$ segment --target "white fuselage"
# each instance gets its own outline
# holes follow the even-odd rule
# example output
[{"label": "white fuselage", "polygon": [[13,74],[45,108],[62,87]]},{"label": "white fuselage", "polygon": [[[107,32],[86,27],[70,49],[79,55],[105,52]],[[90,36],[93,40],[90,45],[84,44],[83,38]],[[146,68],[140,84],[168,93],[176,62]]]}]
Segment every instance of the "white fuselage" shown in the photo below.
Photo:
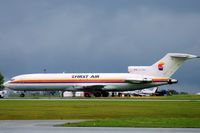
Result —
[{"label": "white fuselage", "polygon": [[184,62],[186,60],[196,58],[200,58],[199,56],[187,54],[177,53],[168,53],[161,59],[152,65],[150,66],[129,66],[128,69],[129,73],[67,73],[69,74],[63,73],[51,74],[51,73],[19,75],[4,83],[4,86],[14,90],[21,90],[26,91],[33,90],[31,91],[44,90],[70,90],[74,91],[79,90],[87,90],[92,91],[90,90],[117,91],[122,91],[135,90],[147,88],[154,87],[167,84],[177,83],[177,80],[170,78],[175,72]]},{"label": "white fuselage", "polygon": [[[154,82],[148,83],[139,84],[135,83],[136,84],[126,82],[127,79],[140,79],[144,78],[144,76],[127,73],[70,73],[68,74],[64,73],[60,73],[52,74],[45,73],[41,74],[32,74],[22,75],[14,77],[9,81],[5,83],[5,86],[11,89],[16,90],[29,91],[50,90],[74,90],[91,89],[91,88],[104,90],[111,91],[118,91],[133,90],[146,88],[168,84],[168,78],[154,78]],[[145,78],[152,78],[154,77],[145,76]]]}]

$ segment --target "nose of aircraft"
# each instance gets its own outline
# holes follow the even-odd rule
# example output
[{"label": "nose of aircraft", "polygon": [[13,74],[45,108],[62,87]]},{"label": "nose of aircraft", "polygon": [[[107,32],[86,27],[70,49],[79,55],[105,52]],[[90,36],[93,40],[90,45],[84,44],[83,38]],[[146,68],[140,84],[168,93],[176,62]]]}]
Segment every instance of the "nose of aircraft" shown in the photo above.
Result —
[{"label": "nose of aircraft", "polygon": [[8,81],[4,83],[3,86],[7,88],[9,88],[10,81]]}]

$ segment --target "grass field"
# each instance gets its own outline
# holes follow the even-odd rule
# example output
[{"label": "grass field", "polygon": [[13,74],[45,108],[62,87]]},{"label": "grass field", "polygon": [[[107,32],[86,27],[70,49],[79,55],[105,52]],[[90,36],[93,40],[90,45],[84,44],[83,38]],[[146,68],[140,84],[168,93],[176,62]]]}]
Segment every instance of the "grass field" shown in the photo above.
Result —
[{"label": "grass field", "polygon": [[81,101],[77,100],[73,101],[59,100],[2,100],[0,103],[0,120],[33,120],[40,119],[38,120],[57,119],[61,120],[66,119],[81,119],[89,121],[78,123],[66,123],[65,126],[100,126],[109,127],[107,126],[116,127],[196,127],[200,128],[200,102],[195,100],[189,101],[126,101],[115,101],[93,100]]}]

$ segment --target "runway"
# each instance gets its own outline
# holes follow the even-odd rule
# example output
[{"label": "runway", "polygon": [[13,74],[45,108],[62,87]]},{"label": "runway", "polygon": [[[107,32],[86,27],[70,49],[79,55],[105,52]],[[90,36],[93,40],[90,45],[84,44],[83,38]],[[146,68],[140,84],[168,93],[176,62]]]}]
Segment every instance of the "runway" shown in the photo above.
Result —
[{"label": "runway", "polygon": [[198,133],[200,132],[200,128],[122,128],[102,127],[56,127],[53,125],[64,124],[62,123],[73,122],[79,122],[83,120],[0,120],[0,133],[67,133],[93,133],[108,133],[106,132],[113,133],[133,133],[131,132],[138,133],[161,133],[159,132],[166,133],[181,133],[185,132],[190,133]]}]

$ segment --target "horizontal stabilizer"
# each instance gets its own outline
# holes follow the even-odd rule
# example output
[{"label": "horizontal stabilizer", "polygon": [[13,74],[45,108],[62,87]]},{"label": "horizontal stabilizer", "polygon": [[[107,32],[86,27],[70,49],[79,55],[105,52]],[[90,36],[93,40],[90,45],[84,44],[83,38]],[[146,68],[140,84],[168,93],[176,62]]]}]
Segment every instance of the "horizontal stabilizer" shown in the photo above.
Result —
[{"label": "horizontal stabilizer", "polygon": [[200,56],[193,55],[189,54],[175,53],[170,53],[170,56],[174,58],[182,58],[189,59],[196,58],[200,58]]}]

